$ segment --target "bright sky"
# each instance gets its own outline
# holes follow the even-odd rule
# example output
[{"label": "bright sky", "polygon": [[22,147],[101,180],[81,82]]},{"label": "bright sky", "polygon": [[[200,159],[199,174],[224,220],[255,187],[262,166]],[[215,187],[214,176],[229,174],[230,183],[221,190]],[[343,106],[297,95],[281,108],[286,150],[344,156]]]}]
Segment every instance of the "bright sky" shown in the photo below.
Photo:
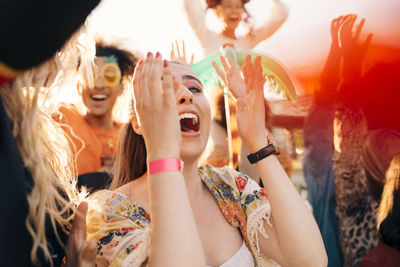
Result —
[{"label": "bright sky", "polygon": [[[337,16],[350,13],[357,13],[361,17],[366,18],[364,31],[374,32],[373,42],[377,41],[400,46],[400,31],[398,27],[400,23],[400,1],[396,0],[283,0],[290,7],[290,15],[285,24],[272,37],[258,45],[255,50],[259,52],[269,53],[280,60],[290,69],[298,71],[307,71],[311,68],[320,70],[327,54],[330,41],[330,21]],[[195,53],[195,61],[202,58],[201,48],[195,36],[185,18],[182,7],[182,0],[147,0],[143,1],[123,0],[104,0],[93,14],[92,19],[94,30],[109,38],[127,38],[129,46],[136,48],[143,53],[160,51],[165,57],[169,57],[172,42],[176,39],[185,41],[188,52]],[[261,23],[265,18],[271,0],[251,0],[247,6],[256,24]],[[215,28],[215,21],[209,13],[208,18],[208,28]]]}]

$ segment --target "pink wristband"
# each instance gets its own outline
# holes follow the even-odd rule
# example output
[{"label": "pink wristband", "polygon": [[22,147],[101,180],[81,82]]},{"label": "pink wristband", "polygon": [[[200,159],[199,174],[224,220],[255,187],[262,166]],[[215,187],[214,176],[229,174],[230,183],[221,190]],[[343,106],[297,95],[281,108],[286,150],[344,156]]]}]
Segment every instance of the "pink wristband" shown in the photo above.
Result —
[{"label": "pink wristband", "polygon": [[161,159],[149,162],[148,167],[149,175],[156,174],[162,172],[171,172],[178,171],[176,172],[182,171],[183,167],[183,162],[178,158],[164,158],[166,159]]}]

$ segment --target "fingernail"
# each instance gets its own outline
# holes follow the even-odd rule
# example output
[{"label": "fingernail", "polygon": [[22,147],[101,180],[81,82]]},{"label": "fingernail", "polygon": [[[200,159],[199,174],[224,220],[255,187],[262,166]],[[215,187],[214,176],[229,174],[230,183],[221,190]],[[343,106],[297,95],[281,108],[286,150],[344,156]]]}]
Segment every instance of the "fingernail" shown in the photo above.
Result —
[{"label": "fingernail", "polygon": [[161,55],[158,51],[156,54],[156,57],[159,57]]},{"label": "fingernail", "polygon": [[144,60],[142,58],[139,62],[139,65],[143,64]]},{"label": "fingernail", "polygon": [[166,60],[164,60],[164,67],[167,67],[168,65],[168,61]]},{"label": "fingernail", "polygon": [[148,52],[147,55],[147,57],[150,57],[154,55],[150,52]]}]

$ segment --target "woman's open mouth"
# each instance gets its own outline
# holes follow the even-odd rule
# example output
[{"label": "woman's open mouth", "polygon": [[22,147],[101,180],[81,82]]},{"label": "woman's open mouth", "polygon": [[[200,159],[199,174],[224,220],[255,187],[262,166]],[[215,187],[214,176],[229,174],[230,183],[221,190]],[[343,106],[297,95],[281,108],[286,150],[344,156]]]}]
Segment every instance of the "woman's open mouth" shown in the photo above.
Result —
[{"label": "woman's open mouth", "polygon": [[98,102],[103,101],[107,99],[107,95],[103,94],[99,94],[100,93],[96,94],[93,94],[90,96],[92,100]]},{"label": "woman's open mouth", "polygon": [[190,133],[194,133],[199,132],[200,128],[200,123],[197,114],[193,113],[181,113],[183,114],[179,114],[179,118],[181,127],[181,132]]},{"label": "woman's open mouth", "polygon": [[232,23],[236,23],[240,22],[240,20],[239,16],[232,15],[234,16],[230,16],[228,19],[228,21],[230,21]]}]

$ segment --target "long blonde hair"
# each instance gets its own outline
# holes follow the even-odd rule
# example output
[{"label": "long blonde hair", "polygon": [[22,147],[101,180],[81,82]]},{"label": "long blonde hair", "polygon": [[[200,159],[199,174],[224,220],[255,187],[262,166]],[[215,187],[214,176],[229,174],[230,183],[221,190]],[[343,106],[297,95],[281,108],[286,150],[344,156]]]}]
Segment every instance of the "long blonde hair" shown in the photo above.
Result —
[{"label": "long blonde hair", "polygon": [[[383,190],[382,197],[378,210],[378,216],[377,223],[378,227],[387,216],[392,212],[393,206],[395,201],[400,201],[399,195],[400,191],[400,154],[397,154],[392,160],[388,169],[386,173],[386,178],[385,185]],[[395,215],[400,219],[400,214],[396,213]]]},{"label": "long blonde hair", "polygon": [[48,105],[53,90],[48,89],[55,84],[59,85],[70,75],[75,75],[77,70],[87,79],[92,79],[91,67],[94,57],[94,42],[83,27],[70,40],[53,58],[34,68],[23,73],[10,83],[0,88],[0,92],[7,114],[13,125],[13,136],[16,141],[18,149],[25,166],[32,175],[34,183],[31,193],[27,197],[29,208],[26,224],[27,229],[32,237],[33,243],[31,254],[31,259],[34,264],[38,262],[37,253],[39,249],[43,252],[45,259],[53,264],[46,237],[46,219],[49,219],[57,237],[58,237],[56,229],[57,224],[65,230],[69,228],[72,210],[80,200],[79,196],[76,190],[76,180],[71,165],[72,159],[67,140],[62,129],[53,121],[51,114],[55,106]]},{"label": "long blonde hair", "polygon": [[382,198],[378,209],[377,224],[379,232],[381,235],[384,242],[394,247],[398,250],[400,250],[400,154],[394,155],[394,157],[386,173],[386,180],[382,195]]}]

